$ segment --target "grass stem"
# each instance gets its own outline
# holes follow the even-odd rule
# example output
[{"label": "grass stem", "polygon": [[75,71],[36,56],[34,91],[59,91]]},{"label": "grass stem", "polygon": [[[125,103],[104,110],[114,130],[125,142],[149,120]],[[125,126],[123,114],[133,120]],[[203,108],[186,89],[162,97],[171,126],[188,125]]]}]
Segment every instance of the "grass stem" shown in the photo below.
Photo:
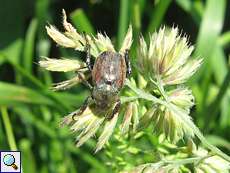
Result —
[{"label": "grass stem", "polygon": [[7,110],[8,109],[4,106],[1,107],[1,111],[4,127],[5,125],[6,134],[10,149],[10,150],[15,151],[17,150],[17,148],[14,135],[13,132],[12,126],[11,124]]}]

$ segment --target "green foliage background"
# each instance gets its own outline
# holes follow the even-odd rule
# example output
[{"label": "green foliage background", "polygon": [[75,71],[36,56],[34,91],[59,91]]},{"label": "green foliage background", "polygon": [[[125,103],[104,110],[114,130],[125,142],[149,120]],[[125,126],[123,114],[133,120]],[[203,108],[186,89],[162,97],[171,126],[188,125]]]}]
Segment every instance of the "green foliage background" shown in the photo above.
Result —
[{"label": "green foliage background", "polygon": [[155,0],[74,0],[16,0],[0,0],[0,110],[1,114],[0,121],[0,150],[21,150],[23,159],[23,169],[25,173],[38,173],[57,172],[63,173],[90,172],[110,172],[120,166],[125,165],[135,166],[136,162],[150,161],[154,160],[151,155],[146,153],[136,156],[134,149],[128,154],[122,154],[121,149],[116,148],[126,143],[131,146],[138,142],[142,148],[153,149],[161,147],[156,136],[149,135],[150,131],[146,133],[145,139],[140,141],[115,140],[113,136],[107,151],[102,151],[97,154],[93,152],[95,141],[90,139],[82,148],[75,148],[74,143],[74,135],[71,135],[67,129],[59,129],[58,124],[60,118],[79,107],[89,93],[85,86],[79,85],[69,91],[54,93],[48,89],[53,83],[67,79],[74,74],[49,73],[38,67],[37,63],[40,56],[57,57],[81,57],[85,55],[56,46],[48,37],[44,28],[47,22],[53,24],[61,28],[61,8],[65,9],[71,21],[77,29],[88,33],[105,32],[110,36],[118,48],[121,44],[130,22],[134,28],[134,42],[131,52],[133,65],[135,64],[137,40],[140,33],[147,37],[149,32],[153,32],[162,25],[177,26],[190,37],[191,42],[196,48],[193,57],[204,57],[204,63],[202,67],[189,83],[196,99],[196,105],[193,109],[191,115],[195,122],[211,143],[221,148],[225,153],[230,154],[230,89],[229,85],[230,79],[230,66],[228,60],[230,49],[230,0]]}]

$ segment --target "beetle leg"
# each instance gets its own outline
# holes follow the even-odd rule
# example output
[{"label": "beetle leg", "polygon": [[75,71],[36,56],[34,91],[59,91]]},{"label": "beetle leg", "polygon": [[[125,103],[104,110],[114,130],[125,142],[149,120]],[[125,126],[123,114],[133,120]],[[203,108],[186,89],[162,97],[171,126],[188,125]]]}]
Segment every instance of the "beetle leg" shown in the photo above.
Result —
[{"label": "beetle leg", "polygon": [[85,32],[83,33],[85,38],[86,43],[85,47],[86,57],[86,64],[89,70],[92,71],[91,55],[90,52],[90,45]]},{"label": "beetle leg", "polygon": [[129,77],[130,76],[132,72],[130,59],[129,58],[129,54],[128,50],[125,50],[125,55],[124,53],[125,59],[127,70],[127,72],[125,73],[127,73],[126,77]]},{"label": "beetle leg", "polygon": [[92,85],[87,81],[81,72],[77,72],[77,73],[79,77],[81,81],[82,79],[82,81],[91,91],[93,89]]},{"label": "beetle leg", "polygon": [[78,116],[80,116],[86,109],[90,103],[92,98],[90,97],[92,96],[88,96],[82,105],[79,110],[72,113],[72,120],[75,121],[75,117]]},{"label": "beetle leg", "polygon": [[121,102],[119,98],[118,101],[117,101],[115,106],[112,112],[109,116],[105,117],[109,120],[111,120],[114,116],[115,114],[119,112],[121,104]]}]

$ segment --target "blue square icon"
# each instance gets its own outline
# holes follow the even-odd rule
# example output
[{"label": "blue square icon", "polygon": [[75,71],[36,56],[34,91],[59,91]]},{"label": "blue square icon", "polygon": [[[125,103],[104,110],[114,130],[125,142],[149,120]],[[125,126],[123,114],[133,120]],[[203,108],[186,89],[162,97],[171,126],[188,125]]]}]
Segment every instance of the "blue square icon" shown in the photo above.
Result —
[{"label": "blue square icon", "polygon": [[0,151],[0,173],[21,173],[21,155],[20,151]]}]

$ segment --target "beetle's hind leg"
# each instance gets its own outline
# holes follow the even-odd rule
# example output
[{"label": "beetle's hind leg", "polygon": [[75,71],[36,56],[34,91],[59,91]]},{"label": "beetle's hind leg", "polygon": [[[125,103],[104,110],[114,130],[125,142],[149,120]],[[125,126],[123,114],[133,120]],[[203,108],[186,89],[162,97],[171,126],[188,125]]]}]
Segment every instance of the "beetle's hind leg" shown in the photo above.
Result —
[{"label": "beetle's hind leg", "polygon": [[115,104],[114,109],[113,109],[111,114],[108,116],[105,117],[109,120],[111,120],[114,116],[114,115],[120,111],[121,103],[120,99],[119,98]]},{"label": "beetle's hind leg", "polygon": [[126,75],[127,73],[126,77],[129,77],[131,75],[132,71],[131,64],[129,56],[129,50],[126,49],[125,52],[124,56],[125,58],[126,66],[127,68]]},{"label": "beetle's hind leg", "polygon": [[80,116],[86,109],[91,102],[92,101],[92,97],[90,96],[88,96],[82,105],[79,110],[72,113],[72,120],[76,121],[75,120],[75,117],[78,116]]},{"label": "beetle's hind leg", "polygon": [[84,33],[85,42],[86,42],[85,46],[86,58],[86,62],[87,68],[91,71],[92,71],[93,65],[91,60],[90,45],[86,34],[84,31],[83,35]]}]

